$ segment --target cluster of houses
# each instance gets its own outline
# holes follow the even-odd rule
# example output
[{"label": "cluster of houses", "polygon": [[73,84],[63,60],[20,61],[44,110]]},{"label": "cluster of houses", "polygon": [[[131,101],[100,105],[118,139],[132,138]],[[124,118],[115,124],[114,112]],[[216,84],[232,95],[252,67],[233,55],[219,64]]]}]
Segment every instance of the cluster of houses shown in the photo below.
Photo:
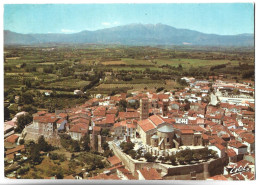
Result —
[{"label": "cluster of houses", "polygon": [[[33,122],[26,127],[20,137],[27,139],[37,140],[40,135],[43,135],[49,142],[58,143],[59,137],[59,133],[66,133],[70,135],[72,139],[79,141],[85,134],[89,134],[91,139],[91,149],[102,152],[102,144],[109,139],[101,133],[105,131],[109,132],[115,139],[128,141],[135,138],[139,138],[142,142],[153,155],[167,155],[166,151],[173,148],[179,149],[183,146],[204,146],[216,151],[220,158],[228,157],[228,166],[238,165],[240,161],[248,161],[249,165],[255,162],[247,160],[254,158],[255,146],[255,121],[254,102],[250,101],[218,101],[212,105],[209,101],[210,95],[220,93],[224,96],[224,94],[238,89],[240,95],[250,96],[254,97],[253,83],[248,82],[244,83],[233,83],[226,81],[218,80],[212,83],[210,81],[184,77],[183,79],[189,84],[185,89],[157,93],[148,90],[131,92],[130,96],[125,93],[104,97],[100,96],[90,99],[82,105],[73,108],[62,110],[58,110],[54,113],[50,113],[43,111],[38,112],[33,115]],[[106,175],[105,172],[91,179],[160,179],[155,169],[144,168],[138,172],[139,177],[133,177],[120,163],[117,168],[112,167],[114,172],[111,176],[111,168]],[[140,107],[136,109],[126,107],[126,111],[120,111],[119,104],[121,100],[126,101],[126,103],[140,103]],[[230,174],[230,170],[226,170],[226,174],[214,178],[239,178],[234,175]],[[247,173],[249,177],[254,176],[254,169],[252,164],[247,167],[251,169]],[[5,134],[10,133],[9,128],[9,123],[5,123]]]}]

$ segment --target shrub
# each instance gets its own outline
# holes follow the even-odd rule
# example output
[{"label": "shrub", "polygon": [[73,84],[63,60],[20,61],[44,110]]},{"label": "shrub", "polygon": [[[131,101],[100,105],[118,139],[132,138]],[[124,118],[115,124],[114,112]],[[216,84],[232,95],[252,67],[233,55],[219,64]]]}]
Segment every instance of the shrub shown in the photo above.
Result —
[{"label": "shrub", "polygon": [[144,159],[145,158],[147,162],[154,162],[155,160],[155,158],[148,152],[144,155]]}]

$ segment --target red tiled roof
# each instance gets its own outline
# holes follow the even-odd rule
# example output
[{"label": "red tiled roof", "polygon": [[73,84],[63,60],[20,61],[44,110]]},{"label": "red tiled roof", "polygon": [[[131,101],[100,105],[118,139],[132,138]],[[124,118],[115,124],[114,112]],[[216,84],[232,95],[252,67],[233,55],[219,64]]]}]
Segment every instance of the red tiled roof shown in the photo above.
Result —
[{"label": "red tiled roof", "polygon": [[236,152],[232,149],[227,149],[227,155],[230,157],[232,157],[236,156]]},{"label": "red tiled roof", "polygon": [[106,123],[110,124],[115,123],[115,114],[107,114],[106,117]]},{"label": "red tiled roof", "polygon": [[96,116],[105,116],[106,112],[106,110],[95,110],[94,112],[93,110],[93,115]]},{"label": "red tiled roof", "polygon": [[18,145],[18,146],[12,149],[8,149],[6,152],[6,155],[8,155],[19,151],[25,149],[25,146],[23,145]]},{"label": "red tiled roof", "polygon": [[88,125],[84,123],[78,123],[74,125],[70,128],[69,132],[73,132],[80,133],[84,134],[88,132]]},{"label": "red tiled roof", "polygon": [[47,115],[47,114],[43,116],[35,116],[33,119],[33,120],[38,121],[42,123],[52,123],[56,122],[59,118],[56,118],[56,117],[52,115]]},{"label": "red tiled roof", "polygon": [[71,122],[74,123],[82,123],[89,124],[90,122],[90,120],[85,118],[77,118],[79,119],[75,119]]},{"label": "red tiled roof", "polygon": [[216,147],[221,150],[225,149],[225,147],[220,144],[215,144]]},{"label": "red tiled roof", "polygon": [[66,113],[62,113],[58,114],[58,117],[65,118],[68,116]]},{"label": "red tiled roof", "polygon": [[136,112],[119,112],[118,118],[119,117],[121,119],[127,119],[136,118],[140,118],[140,113]]},{"label": "red tiled roof", "polygon": [[229,146],[236,148],[242,148],[247,147],[247,146],[237,141],[231,141],[230,143],[229,141]]},{"label": "red tiled roof", "polygon": [[122,121],[114,124],[114,128],[119,127],[121,127],[122,125],[122,127],[125,126],[126,126],[126,121]]},{"label": "red tiled roof", "polygon": [[202,137],[204,140],[208,140],[209,139],[208,135],[204,134],[202,134]]},{"label": "red tiled roof", "polygon": [[11,135],[5,139],[6,142],[15,143],[19,137],[19,136],[14,134],[12,135]]},{"label": "red tiled roof", "polygon": [[160,116],[156,115],[153,115],[148,118],[157,126],[163,123],[164,123],[164,121]]},{"label": "red tiled roof", "polygon": [[181,134],[194,134],[194,131],[190,129],[182,129],[180,130]]},{"label": "red tiled roof", "polygon": [[141,127],[144,132],[146,132],[155,128],[154,124],[148,119],[144,119],[146,120],[142,120],[137,122],[140,127]]},{"label": "red tiled roof", "polygon": [[158,172],[157,173],[156,169],[152,168],[149,168],[145,167],[139,170],[145,179],[146,180],[162,180],[162,178]]},{"label": "red tiled roof", "polygon": [[114,156],[107,158],[107,159],[112,166],[118,165],[119,164],[123,162],[118,158],[118,157],[114,155]]},{"label": "red tiled roof", "polygon": [[95,126],[93,127],[93,131],[98,132],[102,131],[101,130],[101,127]]}]

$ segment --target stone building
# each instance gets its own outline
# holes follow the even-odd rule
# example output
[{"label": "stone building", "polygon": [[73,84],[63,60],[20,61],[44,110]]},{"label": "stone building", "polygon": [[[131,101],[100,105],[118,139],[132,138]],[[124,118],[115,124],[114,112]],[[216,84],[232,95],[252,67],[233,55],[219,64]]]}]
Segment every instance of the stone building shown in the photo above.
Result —
[{"label": "stone building", "polygon": [[181,129],[173,127],[174,124],[165,122],[163,118],[162,117],[157,115],[152,115],[154,116],[151,116],[147,119],[138,121],[137,124],[137,134],[140,138],[144,144],[152,147],[156,147],[159,150],[165,150],[175,148],[179,148],[179,146],[200,146],[203,144],[202,133],[198,131],[192,129],[184,128],[186,129]]},{"label": "stone building", "polygon": [[168,113],[169,100],[167,99],[163,99],[163,103],[162,108],[163,117],[166,117]]},{"label": "stone building", "polygon": [[140,120],[143,120],[148,118],[149,116],[149,102],[148,98],[142,98],[140,101]]},{"label": "stone building", "polygon": [[43,135],[44,136],[46,140],[52,140],[58,136],[57,131],[57,121],[60,119],[53,114],[48,113],[48,114],[43,115],[39,116],[35,116],[34,115],[32,124],[26,126],[22,134],[26,140],[32,139],[33,140],[37,140],[39,136]]},{"label": "stone building", "polygon": [[101,131],[101,128],[96,126],[94,126],[91,134],[90,135],[90,145],[93,150],[100,152],[104,152],[102,148],[103,143],[105,143],[106,139],[105,137],[100,135]]}]

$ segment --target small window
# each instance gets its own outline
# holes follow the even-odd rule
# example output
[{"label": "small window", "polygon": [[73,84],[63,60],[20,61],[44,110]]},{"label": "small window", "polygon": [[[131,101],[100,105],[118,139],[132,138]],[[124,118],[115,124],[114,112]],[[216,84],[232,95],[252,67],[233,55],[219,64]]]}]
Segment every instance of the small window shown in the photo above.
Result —
[{"label": "small window", "polygon": [[169,142],[169,138],[167,138],[167,142]]}]

